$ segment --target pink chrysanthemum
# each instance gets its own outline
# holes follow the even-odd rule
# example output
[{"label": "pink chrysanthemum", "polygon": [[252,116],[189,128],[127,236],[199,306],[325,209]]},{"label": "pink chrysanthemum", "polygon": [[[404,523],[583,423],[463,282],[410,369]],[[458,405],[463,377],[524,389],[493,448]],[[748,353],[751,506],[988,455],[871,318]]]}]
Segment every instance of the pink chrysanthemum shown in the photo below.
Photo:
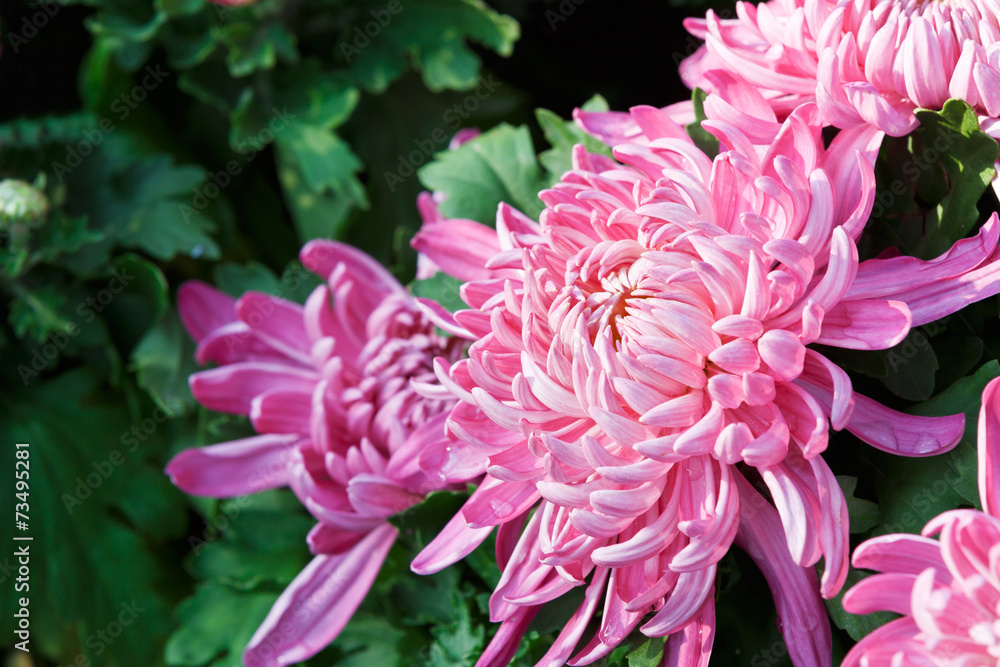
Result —
[{"label": "pink chrysanthemum", "polygon": [[695,35],[706,40],[706,45],[681,65],[681,76],[689,86],[715,90],[720,86],[712,72],[723,70],[760,88],[781,116],[806,101],[816,101],[825,122],[843,129],[867,123],[893,136],[904,136],[918,124],[913,112],[916,107],[939,109],[948,98],[963,99],[985,116],[1000,117],[1000,6],[993,0],[864,0],[853,2],[826,0],[770,0],[759,5],[737,2],[737,18],[723,20],[709,10],[706,19],[688,19],[684,25]]},{"label": "pink chrysanthemum", "polygon": [[842,666],[894,667],[901,664],[917,667],[995,667],[1000,659],[1000,471],[1000,379],[994,379],[984,390],[979,422],[979,484],[983,511],[953,509],[931,520],[920,535],[893,534],[872,538],[856,548],[853,558],[854,566],[882,572],[861,581],[844,595],[843,605],[851,613],[865,614],[877,611],[890,611],[904,616],[872,632],[853,647]]},{"label": "pink chrysanthemum", "polygon": [[[929,262],[906,257],[858,262],[855,242],[865,226],[875,191],[871,164],[842,140],[824,150],[814,105],[791,112],[767,146],[756,146],[731,123],[705,122],[724,148],[713,161],[699,151],[667,112],[641,106],[630,113],[646,142],[616,146],[613,160],[574,149],[574,169],[540,197],[546,205],[539,224],[501,204],[492,251],[462,240],[483,237],[469,221],[438,222],[420,232],[413,244],[443,269],[466,279],[461,295],[471,308],[449,317],[437,311],[438,324],[475,340],[465,361],[436,363],[440,380],[462,399],[447,422],[456,441],[446,456],[421,462],[448,480],[467,479],[486,469],[486,478],[458,515],[412,564],[416,572],[432,572],[468,554],[495,525],[502,579],[490,602],[491,619],[504,622],[479,664],[504,665],[539,606],[577,586],[587,586],[585,600],[540,665],[586,664],[608,653],[637,626],[650,635],[669,635],[667,665],[705,665],[712,645],[715,566],[736,538],[769,576],[795,665],[829,665],[830,629],[818,593],[834,595],[846,577],[848,524],[844,497],[822,457],[831,424],[885,451],[916,456],[942,452],[959,440],[965,419],[914,417],[895,412],[853,392],[847,375],[808,344],[857,349],[885,349],[901,341],[910,329],[1000,290],[1000,265],[995,254],[1000,224],[994,216],[977,237],[959,242],[948,254]],[[600,630],[574,657],[574,648],[603,597]],[[819,586],[811,566],[823,557],[826,570]],[[777,509],[762,499],[757,484],[767,485]]]},{"label": "pink chrysanthemum", "polygon": [[307,538],[315,558],[282,594],[244,652],[244,663],[249,667],[295,664],[318,652],[338,635],[368,591],[398,533],[385,519],[421,501],[424,494],[446,485],[420,471],[419,456],[427,447],[446,446],[444,421],[455,400],[437,383],[431,364],[436,356],[455,360],[461,354],[461,341],[440,337],[409,293],[374,260],[348,246],[328,241],[312,241],[300,253],[304,266],[326,279],[302,306],[257,292],[247,292],[237,301],[202,283],[190,282],[180,288],[177,302],[183,323],[198,343],[197,358],[202,363],[213,361],[220,367],[191,375],[190,386],[196,399],[211,410],[248,415],[259,436],[182,452],[166,468],[177,487],[196,495],[228,497],[289,485],[318,522]]}]

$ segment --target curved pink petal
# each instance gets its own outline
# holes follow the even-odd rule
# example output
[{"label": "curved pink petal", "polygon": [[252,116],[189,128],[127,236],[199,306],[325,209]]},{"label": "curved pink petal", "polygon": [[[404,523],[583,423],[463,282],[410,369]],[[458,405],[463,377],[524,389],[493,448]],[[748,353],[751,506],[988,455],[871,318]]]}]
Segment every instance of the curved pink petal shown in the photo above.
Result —
[{"label": "curved pink petal", "polygon": [[243,362],[199,372],[190,376],[189,383],[195,398],[208,409],[236,414],[249,414],[253,399],[260,394],[276,390],[305,393],[311,393],[319,378],[315,372],[281,364],[262,362]]},{"label": "curved pink petal", "polygon": [[302,440],[300,435],[262,435],[205,447],[187,449],[174,456],[164,470],[174,484],[189,494],[223,498],[250,494],[286,485],[288,480],[287,467],[292,452]]},{"label": "curved pink petal", "polygon": [[317,239],[308,242],[300,252],[300,261],[311,271],[324,278],[328,278],[338,266],[343,266],[348,274],[359,284],[377,294],[389,295],[394,294],[405,295],[405,289],[390,273],[371,257],[348,245],[334,241]]},{"label": "curved pink petal", "polygon": [[436,537],[421,550],[411,563],[411,570],[418,574],[433,574],[462,559],[478,547],[492,531],[494,527],[490,526],[475,528],[470,527],[461,512],[454,516]]},{"label": "curved pink petal", "polygon": [[811,567],[801,567],[792,560],[784,540],[781,521],[775,510],[741,474],[735,474],[735,478],[741,497],[741,515],[740,528],[735,541],[754,561],[762,571],[771,589],[784,637],[794,664],[798,667],[829,667],[832,657],[832,639],[829,621],[820,593],[815,570]]},{"label": "curved pink petal", "polygon": [[373,530],[352,549],[342,554],[316,556],[281,595],[251,639],[243,656],[245,667],[275,667],[295,664],[314,655],[336,638],[365,597],[397,535],[396,528],[385,524]]},{"label": "curved pink petal", "polygon": [[182,323],[195,342],[199,342],[214,330],[225,325],[236,321],[235,300],[224,293],[200,281],[187,281],[177,289],[177,308]]},{"label": "curved pink petal", "polygon": [[1000,377],[991,381],[984,389],[978,427],[978,480],[983,511],[1000,519],[1000,474],[996,469],[1000,462],[1000,406]]},{"label": "curved pink petal", "polygon": [[481,223],[470,220],[454,218],[440,221],[425,222],[411,241],[411,246],[420,253],[425,255],[445,272],[463,281],[489,278],[493,273],[486,268],[487,261],[500,250],[495,230]]},{"label": "curved pink petal", "polygon": [[663,657],[660,664],[666,667],[708,667],[715,635],[715,602],[712,595],[709,595],[697,616],[679,632],[670,635],[666,643]]},{"label": "curved pink petal", "polygon": [[502,623],[493,638],[476,663],[476,667],[507,667],[516,652],[521,640],[531,621],[541,608],[541,606],[527,606],[518,608],[516,612]]}]

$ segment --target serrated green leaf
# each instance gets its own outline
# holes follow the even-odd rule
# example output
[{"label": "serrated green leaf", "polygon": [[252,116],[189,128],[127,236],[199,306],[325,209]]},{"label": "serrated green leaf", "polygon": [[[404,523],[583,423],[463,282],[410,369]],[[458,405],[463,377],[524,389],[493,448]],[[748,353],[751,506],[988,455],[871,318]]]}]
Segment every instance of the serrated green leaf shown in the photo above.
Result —
[{"label": "serrated green leaf", "polygon": [[346,78],[340,74],[324,70],[322,65],[317,59],[307,59],[285,77],[274,81],[275,107],[280,109],[291,120],[332,130],[344,123],[350,116],[361,96],[356,88],[348,84]]},{"label": "serrated green leaf", "polygon": [[[587,134],[573,122],[564,120],[554,113],[545,109],[536,109],[536,118],[552,148],[539,155],[539,160],[549,173],[549,182],[553,183],[572,167],[571,152],[574,145],[582,143],[589,152],[611,156],[611,149],[595,138]],[[581,107],[586,111],[607,111],[607,104],[601,96],[595,96]]]},{"label": "serrated green leaf", "polygon": [[941,202],[928,214],[922,256],[934,257],[946,251],[957,240],[964,237],[979,219],[978,202],[995,175],[994,165],[998,156],[997,142],[980,129],[976,111],[963,101],[953,99],[946,102],[941,111],[918,110],[916,114],[921,124],[917,137],[915,154],[920,155],[926,150],[934,149],[947,175],[949,193],[937,201]]},{"label": "serrated green leaf", "polygon": [[472,667],[484,648],[485,630],[484,625],[473,625],[468,605],[470,601],[463,599],[453,599],[451,608],[452,612],[448,622],[431,629],[435,641],[431,644],[427,667]]},{"label": "serrated green leaf", "polygon": [[961,100],[948,100],[941,111],[916,110],[920,126],[907,137],[888,137],[883,141],[875,167],[877,191],[866,238],[862,239],[862,257],[872,257],[886,248],[896,247],[905,254],[927,259],[937,257],[970,232],[981,219],[978,204],[995,173],[993,166],[998,154],[997,142],[979,129],[976,112]]},{"label": "serrated green leaf", "polygon": [[[65,177],[67,189],[67,213],[71,215],[87,215],[94,229],[105,234],[105,243],[92,244],[87,247],[97,250],[103,245],[108,253],[112,243],[141,249],[156,258],[170,259],[179,254],[210,258],[218,256],[219,248],[209,234],[215,227],[214,222],[202,213],[213,197],[209,193],[221,194],[214,183],[203,184],[206,174],[201,168],[175,165],[168,155],[137,156],[127,137],[117,132],[102,136],[101,142],[83,167],[71,169]],[[99,264],[107,259],[98,255],[92,259]]]},{"label": "serrated green leaf", "polygon": [[268,70],[274,68],[279,60],[294,62],[298,56],[295,37],[291,34],[279,23],[267,23],[261,24],[246,22],[239,22],[226,25],[217,29],[216,38],[228,48],[226,62],[231,75],[235,78],[244,77],[258,70]]},{"label": "serrated green leaf", "polygon": [[847,632],[853,640],[858,641],[879,627],[899,616],[888,612],[877,612],[865,615],[857,615],[849,613],[843,609],[842,600],[845,592],[871,573],[861,573],[852,567],[848,573],[847,579],[842,590],[833,598],[824,601],[831,619],[837,627]]},{"label": "serrated green leaf", "polygon": [[460,40],[446,40],[438,44],[418,50],[417,60],[427,86],[431,91],[439,91],[449,89],[461,90],[474,87],[477,81],[481,60]]},{"label": "serrated green leaf", "polygon": [[30,149],[43,147],[48,144],[63,145],[71,145],[79,141],[84,132],[91,131],[98,127],[99,119],[89,111],[62,116],[47,116],[31,119],[16,119],[0,125],[0,143],[8,150],[15,148]]},{"label": "serrated green leaf", "polygon": [[421,70],[426,87],[435,91],[447,88],[468,89],[476,86],[479,58],[465,42],[476,41],[504,56],[509,54],[519,35],[519,25],[510,17],[499,14],[478,0],[425,0],[418,2],[397,0],[389,3],[360,3],[344,13],[344,23],[336,51],[349,67],[354,80],[371,92],[382,92],[408,69],[410,59]]},{"label": "serrated green leaf", "polygon": [[363,169],[363,165],[347,144],[333,133],[321,127],[294,122],[284,131],[277,135],[277,142],[284,156],[296,164],[308,189],[316,194],[331,191],[339,198],[346,200],[356,207],[368,208],[367,194],[357,177],[357,173]]},{"label": "serrated green leaf", "polygon": [[515,128],[505,123],[454,149],[438,154],[434,161],[419,170],[420,181],[427,187],[444,193],[446,198],[439,208],[445,216],[473,219],[490,225],[494,224],[498,204],[503,201],[518,208],[530,216],[537,216],[543,208],[537,195],[543,184],[543,177],[537,161],[528,129],[523,126]]},{"label": "serrated green leaf", "polygon": [[389,517],[388,521],[399,529],[403,536],[422,546],[430,541],[459,509],[467,498],[467,494],[448,491],[437,491],[427,495],[423,502],[395,515]]},{"label": "serrated green leaf", "polygon": [[16,292],[16,297],[10,305],[7,320],[18,338],[30,337],[39,343],[44,341],[51,332],[64,330],[70,322],[62,312],[67,299],[63,290],[56,286],[42,286],[36,289],[19,287]]},{"label": "serrated green leaf", "polygon": [[242,653],[250,639],[278,597],[278,593],[234,590],[218,582],[205,582],[198,586],[194,595],[181,603],[176,610],[180,626],[171,636],[167,644],[164,657],[166,664],[179,667],[212,665],[212,667],[242,667]]},{"label": "serrated green leaf", "polygon": [[99,231],[88,228],[87,218],[81,217],[69,217],[56,213],[37,233],[36,240],[37,244],[31,255],[30,262],[34,264],[42,262],[50,262],[62,254],[75,252],[85,245],[91,243],[95,243],[103,239],[105,234]]}]

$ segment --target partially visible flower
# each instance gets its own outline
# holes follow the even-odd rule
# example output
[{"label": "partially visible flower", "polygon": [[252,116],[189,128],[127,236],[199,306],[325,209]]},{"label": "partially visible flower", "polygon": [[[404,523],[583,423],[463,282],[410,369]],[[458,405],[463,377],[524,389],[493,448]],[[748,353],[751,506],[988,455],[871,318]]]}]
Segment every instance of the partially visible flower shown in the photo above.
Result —
[{"label": "partially visible flower", "polygon": [[9,178],[0,181],[0,229],[6,229],[9,225],[20,224],[30,228],[39,226],[49,212],[49,202],[43,191],[37,185],[33,185],[21,180]]},{"label": "partially visible flower", "polygon": [[705,46],[682,63],[680,70],[685,83],[712,91],[719,87],[712,73],[722,70],[760,89],[780,118],[804,102],[816,101],[825,123],[845,129],[866,123],[893,136],[905,136],[917,126],[914,108],[940,109],[948,98],[961,98],[987,117],[1000,117],[1000,17],[997,6],[987,0],[863,0],[859,2],[839,2],[832,0],[771,0],[757,5],[739,1],[736,19],[721,19],[710,9],[705,19],[688,19],[684,25],[695,35],[706,40]]},{"label": "partially visible flower", "polygon": [[[723,148],[713,161],[700,152],[666,111],[637,106],[630,115],[643,143],[618,143],[613,160],[574,149],[573,170],[540,196],[546,206],[539,224],[501,204],[493,247],[472,246],[442,225],[423,228],[413,244],[441,266],[479,266],[461,292],[470,309],[457,312],[449,325],[474,340],[467,360],[437,364],[439,379],[462,399],[447,422],[456,441],[449,457],[421,463],[454,482],[486,470],[487,476],[461,512],[412,564],[417,572],[432,572],[466,555],[497,525],[497,554],[503,576],[490,601],[491,619],[503,623],[479,664],[505,664],[539,606],[578,586],[586,586],[584,601],[540,664],[588,664],[607,654],[637,627],[652,637],[668,635],[668,665],[705,665],[711,649],[716,563],[738,539],[765,571],[774,591],[791,655],[797,666],[830,664],[830,628],[819,597],[837,593],[847,573],[848,518],[842,492],[822,457],[831,425],[886,451],[919,457],[944,451],[958,442],[964,417],[927,418],[903,415],[853,392],[847,374],[808,344],[855,349],[887,349],[902,340],[913,325],[932,321],[1000,290],[1000,263],[996,251],[1000,224],[994,216],[977,235],[930,262],[906,257],[859,262],[855,242],[867,222],[875,191],[870,159],[855,152],[851,135],[824,149],[814,105],[804,105],[779,124],[751,126],[767,143],[756,142],[730,122],[705,122]],[[603,599],[598,633],[574,657],[573,650]],[[777,506],[774,510],[750,481],[766,484]],[[811,566],[823,557],[826,569],[818,586]]]},{"label": "partially visible flower", "polygon": [[189,282],[179,289],[178,304],[183,324],[198,343],[197,360],[220,366],[191,375],[190,386],[196,399],[211,410],[248,415],[259,436],[181,452],[166,467],[174,483],[190,494],[231,498],[288,484],[318,522],[307,538],[315,557],[284,592],[246,648],[244,663],[249,667],[295,664],[318,652],[338,635],[365,596],[398,532],[385,519],[419,502],[424,494],[447,485],[422,473],[418,457],[427,446],[448,446],[443,424],[454,399],[437,382],[431,365],[435,356],[454,361],[460,356],[462,341],[441,337],[409,293],[373,259],[347,246],[329,241],[311,241],[300,253],[304,266],[326,279],[302,306],[254,291],[236,300],[200,282]]},{"label": "partially visible flower", "polygon": [[[438,212],[438,205],[442,203],[446,196],[443,192],[424,192],[419,195],[417,204],[424,226],[440,224],[448,225],[449,232],[459,235],[473,234],[464,240],[474,244],[481,243],[480,237],[484,234],[479,230],[482,226],[470,221],[462,219],[447,219]],[[418,253],[416,279],[421,280],[430,278],[437,274],[440,269],[425,253]],[[456,150],[464,144],[478,137],[481,133],[478,128],[464,128],[455,133],[449,143],[449,150]],[[461,279],[471,279],[471,275],[467,278],[464,272],[456,267],[449,267],[448,273]],[[487,240],[491,233],[486,233]]]},{"label": "partially visible flower", "polygon": [[[428,246],[418,252],[417,279],[429,279],[442,270],[448,274],[461,280],[472,280],[489,276],[479,257],[491,251],[496,242],[496,236],[493,230],[473,220],[443,217],[438,208],[445,196],[441,193],[422,192],[418,197],[417,206],[422,218],[422,228]],[[436,253],[434,246],[440,242],[463,245],[466,252],[458,254],[450,253]],[[431,255],[440,256],[446,264],[442,267],[431,259]]]},{"label": "partially visible flower", "polygon": [[448,148],[451,150],[455,150],[465,143],[479,136],[481,132],[478,128],[468,127],[457,131],[450,141]]},{"label": "partially visible flower", "polygon": [[995,667],[1000,659],[1000,379],[993,379],[984,390],[980,414],[978,446],[979,487],[983,511],[964,509],[948,511],[929,521],[921,535],[891,534],[870,539],[854,550],[854,566],[881,572],[859,582],[844,595],[843,608],[857,615],[886,610],[902,615],[863,638],[848,654],[842,667],[913,665],[919,667]]}]

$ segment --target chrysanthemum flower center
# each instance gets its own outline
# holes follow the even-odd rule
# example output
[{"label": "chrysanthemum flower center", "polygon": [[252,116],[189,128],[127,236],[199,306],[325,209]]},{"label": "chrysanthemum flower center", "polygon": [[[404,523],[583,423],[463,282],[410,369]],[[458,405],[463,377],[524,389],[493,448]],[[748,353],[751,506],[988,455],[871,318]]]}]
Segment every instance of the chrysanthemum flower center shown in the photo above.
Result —
[{"label": "chrysanthemum flower center", "polygon": [[[368,340],[355,361],[357,372],[345,367],[342,378],[345,386],[332,383],[327,391],[339,392],[339,402],[344,406],[352,432],[344,435],[344,444],[355,442],[356,434],[370,433],[371,424],[383,422],[386,429],[401,429],[407,431],[450,406],[451,400],[434,400],[420,396],[412,389],[411,382],[435,383],[433,360],[438,356],[453,361],[460,355],[462,343],[459,339],[443,337],[435,333],[434,326],[407,303],[395,303],[390,298],[378,308],[388,310],[385,317],[372,317],[368,322],[380,322],[382,326],[365,332]],[[393,418],[379,420],[382,411]]]}]

